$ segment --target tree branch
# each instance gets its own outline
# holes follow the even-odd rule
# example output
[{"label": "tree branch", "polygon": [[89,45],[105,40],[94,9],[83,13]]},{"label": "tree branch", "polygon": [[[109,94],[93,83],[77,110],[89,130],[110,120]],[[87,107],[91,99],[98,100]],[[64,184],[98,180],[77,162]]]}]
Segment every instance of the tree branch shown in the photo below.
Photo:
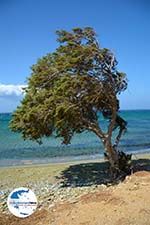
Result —
[{"label": "tree branch", "polygon": [[116,117],[116,125],[115,130],[119,125],[119,131],[117,136],[116,137],[115,142],[113,146],[113,147],[117,148],[118,145],[120,140],[123,133],[124,132],[125,132],[127,128],[126,129],[127,122],[118,115]]},{"label": "tree branch", "polygon": [[84,127],[89,130],[93,132],[101,139],[102,139],[103,143],[106,137],[106,134],[105,134],[97,123],[86,121],[88,120],[84,119],[85,124]]},{"label": "tree branch", "polygon": [[115,126],[116,118],[117,114],[116,113],[116,107],[114,107],[112,111],[112,115],[110,120],[110,124],[109,125],[107,134],[109,139],[111,139],[112,133]]}]

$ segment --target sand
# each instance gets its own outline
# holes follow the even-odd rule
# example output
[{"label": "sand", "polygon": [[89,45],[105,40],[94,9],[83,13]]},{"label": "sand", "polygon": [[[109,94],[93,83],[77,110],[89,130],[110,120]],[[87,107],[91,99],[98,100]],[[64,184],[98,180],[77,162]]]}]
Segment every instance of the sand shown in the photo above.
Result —
[{"label": "sand", "polygon": [[[43,186],[46,178],[51,183],[59,184],[60,180],[59,177],[62,171],[70,171],[74,176],[78,174],[78,179],[74,180],[74,177],[70,177],[72,182],[76,181],[76,184],[72,187],[64,187],[63,195],[68,193],[64,191],[68,188],[69,192],[75,194],[74,198],[70,202],[70,193],[69,198],[65,198],[54,203],[50,202],[43,207],[39,207],[35,213],[28,218],[22,219],[15,217],[5,210],[0,212],[0,225],[79,225],[150,225],[150,154],[144,155],[137,155],[137,158],[134,162],[135,170],[133,174],[127,177],[124,181],[117,184],[110,183],[106,174],[103,169],[105,169],[105,163],[101,162],[80,162],[76,163],[39,166],[34,166],[10,168],[4,168],[0,170],[1,190],[9,189],[13,186],[17,185],[28,185],[28,182],[32,181],[32,184],[39,186],[40,182]],[[20,170],[24,173],[24,177],[20,178]],[[17,175],[18,181],[14,180]],[[78,173],[77,168],[82,171]],[[102,167],[101,173],[98,172],[101,168]],[[48,201],[46,198],[42,201]],[[15,173],[15,177],[11,176]],[[47,195],[50,190],[48,189]],[[6,174],[8,175],[6,180]],[[41,191],[40,195],[42,195]]]}]

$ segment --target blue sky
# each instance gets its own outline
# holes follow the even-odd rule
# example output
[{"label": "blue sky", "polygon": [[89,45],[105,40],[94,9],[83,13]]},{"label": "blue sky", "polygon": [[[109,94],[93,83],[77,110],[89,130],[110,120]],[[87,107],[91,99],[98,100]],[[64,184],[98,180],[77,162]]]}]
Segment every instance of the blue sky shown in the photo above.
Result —
[{"label": "blue sky", "polygon": [[150,109],[150,90],[149,86],[150,82],[150,70],[149,66],[150,60],[150,5],[149,0],[94,0],[90,1],[86,0],[78,0],[74,1],[66,0],[61,1],[39,0],[0,0],[0,87],[0,112],[9,112],[15,109],[21,98],[20,84],[25,86],[27,77],[30,75],[30,66],[35,63],[37,59],[49,52],[54,51],[57,46],[55,31],[58,29],[65,29],[69,30],[74,27],[79,27],[92,26],[96,31],[102,47],[110,48],[115,54],[119,63],[118,66],[120,70],[127,73],[129,83],[127,91],[121,94],[120,98],[122,109]]}]

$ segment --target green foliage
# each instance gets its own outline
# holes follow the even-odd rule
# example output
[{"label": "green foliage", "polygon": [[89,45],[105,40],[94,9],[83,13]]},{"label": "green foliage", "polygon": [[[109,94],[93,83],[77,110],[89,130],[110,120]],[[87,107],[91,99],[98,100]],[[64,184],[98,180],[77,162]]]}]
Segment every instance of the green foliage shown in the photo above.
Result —
[{"label": "green foliage", "polygon": [[112,112],[115,108],[116,112],[119,108],[117,96],[121,91],[125,90],[127,86],[126,77],[124,73],[118,72],[117,67],[117,62],[114,56],[109,49],[101,48],[97,42],[96,35],[93,29],[89,27],[83,29],[79,28],[74,28],[71,33],[64,30],[57,31],[59,46],[54,53],[48,54],[39,60],[36,64],[32,66],[32,73],[29,79],[24,98],[14,113],[11,123],[12,131],[21,132],[25,140],[27,138],[33,140],[37,140],[40,144],[42,136],[50,136],[53,134],[63,138],[63,143],[68,144],[70,141],[74,133],[79,133],[90,128],[90,126],[94,124],[98,125],[98,112]]}]

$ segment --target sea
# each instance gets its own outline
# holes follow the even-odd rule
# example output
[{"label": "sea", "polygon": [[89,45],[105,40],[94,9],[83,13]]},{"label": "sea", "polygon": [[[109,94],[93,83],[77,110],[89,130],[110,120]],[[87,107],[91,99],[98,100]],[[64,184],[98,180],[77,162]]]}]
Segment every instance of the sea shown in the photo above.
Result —
[{"label": "sea", "polygon": [[[1,113],[0,116],[0,166],[8,166],[21,165],[41,163],[49,163],[65,162],[69,161],[102,158],[104,150],[100,140],[94,133],[86,131],[80,134],[75,134],[71,141],[71,144],[67,145],[62,144],[62,139],[52,136],[48,138],[43,138],[43,144],[41,145],[33,141],[27,140],[24,141],[20,133],[16,133],[12,132],[9,128],[9,124],[11,119],[12,113]],[[128,122],[127,129],[120,142],[119,149],[121,151],[130,152],[134,154],[150,152],[150,110],[121,110],[120,115]],[[105,121],[100,118],[99,122],[105,130],[106,126]]]}]

